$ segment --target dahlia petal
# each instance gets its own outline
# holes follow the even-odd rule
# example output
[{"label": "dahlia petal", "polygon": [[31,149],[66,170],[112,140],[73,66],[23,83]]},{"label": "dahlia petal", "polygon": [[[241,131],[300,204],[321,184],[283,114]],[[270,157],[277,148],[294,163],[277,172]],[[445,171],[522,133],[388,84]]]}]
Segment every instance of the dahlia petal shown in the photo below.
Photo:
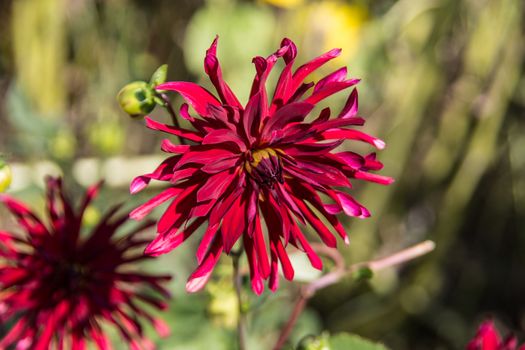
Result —
[{"label": "dahlia petal", "polygon": [[365,163],[365,159],[360,155],[356,153],[347,151],[343,152],[335,153],[334,157],[335,157],[339,160],[341,160],[347,165],[353,169],[359,169],[363,167]]},{"label": "dahlia petal", "polygon": [[314,91],[313,94],[303,101],[314,104],[342,90],[348,88],[357,84],[361,79],[352,79],[345,81],[336,81],[328,83],[323,87],[317,91]]},{"label": "dahlia petal", "polygon": [[206,150],[191,150],[185,153],[181,158],[177,164],[176,168],[180,168],[184,165],[192,163],[203,164],[219,160],[232,158],[236,158],[239,156],[229,150],[218,148],[213,148]]},{"label": "dahlia petal", "polygon": [[276,243],[277,251],[278,256],[281,263],[281,266],[283,270],[283,274],[286,279],[289,280],[293,280],[294,275],[294,271],[290,261],[287,253],[280,240],[279,242],[279,239]]},{"label": "dahlia petal", "polygon": [[207,50],[205,59],[204,63],[205,71],[209,76],[211,81],[215,87],[221,99],[224,104],[232,105],[237,107],[242,108],[242,106],[226,82],[223,80],[222,73],[219,62],[216,56],[218,37],[217,35],[209,49]]},{"label": "dahlia petal", "polygon": [[161,204],[179,194],[183,189],[175,188],[171,187],[163,191],[132,211],[129,215],[131,219],[137,220],[141,220],[147,215],[154,209]]},{"label": "dahlia petal", "polygon": [[202,116],[208,116],[208,104],[219,106],[221,103],[207,90],[197,84],[189,82],[166,82],[168,83],[161,84],[156,87],[157,90],[166,90],[175,91],[181,94],[188,104],[193,107],[198,114]]},{"label": "dahlia petal", "polygon": [[151,129],[160,131],[175,135],[192,141],[199,142],[202,140],[202,137],[196,132],[181,128],[160,123],[148,117],[145,117],[146,126]]},{"label": "dahlia petal", "polygon": [[343,210],[347,215],[352,216],[363,218],[364,217],[369,217],[370,215],[367,209],[360,204],[351,196],[345,193],[346,192],[335,191],[338,200]]},{"label": "dahlia petal", "polygon": [[200,217],[191,222],[193,223],[181,232],[179,232],[178,228],[173,228],[168,231],[164,233],[159,233],[155,239],[146,247],[144,253],[150,256],[157,256],[168,253],[177,247],[185,241],[189,237],[193,234],[198,227],[200,227],[205,220],[205,218]]},{"label": "dahlia petal", "polygon": [[190,146],[188,145],[173,144],[170,140],[166,139],[163,139],[161,146],[161,148],[164,152],[178,154],[183,154],[189,150]]},{"label": "dahlia petal", "polygon": [[260,275],[256,253],[253,240],[251,239],[244,239],[243,241],[248,261],[250,272],[251,283],[252,289],[257,295],[261,295],[264,289],[264,285],[262,279]]},{"label": "dahlia petal", "polygon": [[168,208],[159,220],[157,224],[157,231],[162,234],[174,226],[181,217],[184,221],[184,215],[189,213],[192,207],[195,203],[195,200],[191,198],[193,191],[197,188],[197,184],[194,184],[183,189],[170,204]]},{"label": "dahlia petal", "polygon": [[23,317],[17,321],[3,337],[0,341],[0,349],[6,348],[10,345],[19,340],[23,340],[23,336],[28,324],[26,319]]},{"label": "dahlia petal", "polygon": [[276,291],[279,285],[279,275],[278,262],[277,249],[276,249],[274,241],[270,240],[270,245],[271,265],[271,269],[269,279],[269,287],[272,292]]},{"label": "dahlia petal", "polygon": [[261,92],[257,92],[251,97],[246,106],[243,116],[243,120],[242,120],[245,133],[248,140],[249,144],[251,144],[255,141],[255,137],[253,137],[259,133],[259,126],[262,118],[265,114],[265,97]]},{"label": "dahlia petal", "polygon": [[304,81],[307,76],[330,60],[340,55],[342,49],[333,49],[328,52],[317,57],[303,65],[298,68],[295,72],[293,76],[293,82],[291,88],[292,90],[296,90],[299,85]]},{"label": "dahlia petal", "polygon": [[307,220],[312,226],[316,231],[316,232],[324,243],[328,246],[334,248],[337,246],[337,241],[333,235],[326,227],[312,212],[300,199],[294,198],[294,200],[304,215]]},{"label": "dahlia petal", "polygon": [[196,253],[197,260],[199,264],[202,263],[203,260],[212,242],[219,227],[219,226],[220,225],[217,224],[213,225],[208,225],[208,226],[201,240]]},{"label": "dahlia petal", "polygon": [[35,216],[27,206],[20,202],[6,195],[0,195],[0,202],[3,202],[12,214],[15,215],[19,224],[34,235],[43,234],[47,233],[48,231],[44,224]]},{"label": "dahlia petal", "polygon": [[223,250],[221,236],[220,234],[216,236],[215,240],[210,249],[207,253],[205,257],[194,272],[190,276],[186,285],[186,290],[191,293],[196,292],[203,288],[209,279],[214,268],[218,261]]},{"label": "dahlia petal", "polygon": [[194,176],[199,170],[198,168],[183,168],[185,169],[180,169],[173,171],[172,176],[168,179],[170,183],[175,184],[179,182],[180,180],[184,180]]},{"label": "dahlia petal", "polygon": [[314,94],[329,84],[333,82],[341,82],[345,81],[347,74],[347,67],[343,67],[326,76],[315,84],[315,87],[313,92]]},{"label": "dahlia petal", "polygon": [[374,153],[369,153],[365,158],[365,163],[363,167],[368,170],[380,170],[383,168],[383,164],[380,162],[376,160],[376,154]]},{"label": "dahlia petal", "polygon": [[367,181],[373,182],[385,185],[388,185],[394,182],[394,179],[390,177],[384,176],[379,175],[367,172],[359,171],[355,171],[354,175],[356,179],[361,179]]},{"label": "dahlia petal", "polygon": [[271,131],[277,129],[281,129],[285,126],[291,123],[303,121],[306,116],[310,113],[314,106],[313,104],[302,102],[295,102],[286,105],[281,108],[268,119],[261,133],[262,137],[268,137]]},{"label": "dahlia petal", "polygon": [[246,145],[243,140],[239,137],[237,133],[231,130],[216,130],[209,133],[203,138],[202,143],[203,145],[212,144],[217,144],[229,142],[237,146],[238,152],[243,152],[247,149]]},{"label": "dahlia petal", "polygon": [[237,175],[234,173],[221,172],[209,177],[202,187],[198,190],[197,195],[197,201],[200,202],[205,201],[211,199],[216,199],[220,197],[226,190],[232,181]]},{"label": "dahlia petal", "polygon": [[239,163],[240,159],[241,158],[225,158],[227,159],[223,159],[205,164],[200,170],[204,172],[209,174],[213,174],[234,168]]},{"label": "dahlia petal", "polygon": [[241,235],[245,232],[246,226],[246,214],[246,207],[244,203],[241,203],[241,197],[239,196],[232,204],[232,205],[229,209],[224,216],[223,222],[221,228],[223,240],[224,251],[228,254],[233,246],[237,241]]},{"label": "dahlia petal", "polygon": [[294,237],[298,240],[302,248],[306,253],[309,260],[311,264],[315,269],[322,270],[323,266],[323,264],[321,258],[317,255],[303,235],[298,227],[295,225],[292,229],[294,233]]},{"label": "dahlia petal", "polygon": [[358,93],[356,88],[354,88],[352,92],[348,98],[345,104],[345,105],[338,116],[338,118],[346,119],[347,118],[351,118],[356,116],[358,112]]},{"label": "dahlia petal", "polygon": [[366,142],[374,146],[379,149],[385,148],[385,143],[381,140],[359,131],[350,129],[335,129],[331,130],[324,131],[321,135],[321,139],[351,139]]},{"label": "dahlia petal", "polygon": [[256,215],[255,227],[254,238],[255,248],[257,256],[259,263],[259,269],[261,274],[264,279],[268,278],[270,274],[270,264],[268,258],[267,250],[262,231],[260,219],[260,215]]},{"label": "dahlia petal", "polygon": [[153,320],[153,325],[156,331],[159,335],[161,337],[165,337],[169,336],[171,332],[170,331],[168,324],[161,319],[156,318],[156,319]]},{"label": "dahlia petal", "polygon": [[130,185],[130,193],[133,194],[137,193],[144,189],[149,183],[151,179],[150,177],[144,176],[136,176],[132,181]]},{"label": "dahlia petal", "polygon": [[190,121],[192,124],[195,120],[196,119],[192,117],[189,112],[189,105],[186,103],[181,104],[179,112],[179,113],[184,119]]}]

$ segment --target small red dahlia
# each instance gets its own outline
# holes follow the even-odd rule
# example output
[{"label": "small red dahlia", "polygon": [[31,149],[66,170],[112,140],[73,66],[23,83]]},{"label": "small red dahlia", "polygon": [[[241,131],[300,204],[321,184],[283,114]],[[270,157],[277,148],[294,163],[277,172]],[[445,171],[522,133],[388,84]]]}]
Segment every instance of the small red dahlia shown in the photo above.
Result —
[{"label": "small red dahlia", "polygon": [[470,341],[465,350],[525,350],[525,343],[518,348],[517,338],[510,334],[505,340],[502,340],[499,333],[495,327],[493,320],[487,320],[482,323],[479,328],[475,338]]},{"label": "small red dahlia", "polygon": [[[187,101],[180,107],[180,115],[191,123],[193,130],[166,125],[146,117],[146,125],[150,128],[178,136],[190,141],[192,145],[176,145],[165,139],[161,150],[172,154],[153,172],[135,178],[131,185],[131,193],[139,192],[153,179],[171,183],[168,188],[131,213],[132,218],[141,219],[162,202],[172,200],[157,224],[158,237],[146,248],[147,255],[165,254],[178,246],[204,224],[205,230],[197,251],[198,267],[190,277],[186,287],[188,291],[196,291],[203,287],[223,251],[229,253],[236,242],[241,238],[249,263],[253,291],[259,295],[263,290],[263,279],[269,279],[269,288],[274,291],[278,286],[278,263],[282,268],[285,278],[292,280],[294,272],[285,248],[289,244],[305,252],[315,268],[322,269],[321,260],[312,249],[304,234],[305,226],[310,225],[327,246],[336,247],[336,240],[327,223],[348,243],[347,234],[335,214],[342,212],[348,215],[363,218],[370,216],[369,211],[342,189],[351,188],[350,177],[389,185],[393,179],[369,172],[383,168],[373,152],[365,157],[351,151],[333,152],[345,139],[363,141],[381,149],[385,146],[384,142],[353,128],[364,124],[364,120],[357,116],[358,104],[357,89],[352,91],[343,109],[332,119],[330,107],[323,109],[316,118],[311,118],[313,108],[327,97],[357,84],[359,79],[347,79],[347,68],[341,68],[316,82],[303,82],[311,73],[328,61],[339,55],[340,49],[330,51],[293,70],[297,49],[292,40],[284,39],[279,50],[267,58],[254,57],[256,72],[247,106],[241,104],[223,79],[216,53],[217,38],[207,52],[204,63],[205,70],[217,91],[217,97],[197,84],[186,82],[168,82],[157,86],[158,90],[177,91]],[[271,99],[267,96],[266,79],[279,58],[285,63]],[[189,113],[189,105],[198,113],[198,119]],[[323,203],[319,193],[330,199],[331,203]],[[317,217],[318,212],[325,218],[326,222]]]},{"label": "small red dahlia", "polygon": [[80,234],[84,211],[98,192],[100,184],[89,188],[77,212],[63,193],[61,179],[47,178],[47,212],[49,216],[48,226],[24,204],[3,194],[0,199],[16,218],[24,233],[20,235],[0,230],[0,324],[10,329],[0,341],[0,349],[10,348],[39,350],[56,349],[85,350],[90,339],[100,350],[107,350],[113,348],[101,326],[105,323],[113,325],[128,344],[130,349],[153,349],[153,344],[143,333],[139,318],[143,318],[152,323],[162,336],[168,332],[166,325],[160,320],[153,318],[140,304],[146,304],[162,310],[166,306],[158,296],[142,288],[147,287],[166,297],[170,296],[160,283],[169,280],[169,276],[150,275],[125,269],[127,264],[148,258],[134,249],[146,243],[136,235],[152,224],[148,222],[119,238],[114,237],[118,228],[127,221],[128,214],[114,218],[118,205],[108,212],[89,235]]}]

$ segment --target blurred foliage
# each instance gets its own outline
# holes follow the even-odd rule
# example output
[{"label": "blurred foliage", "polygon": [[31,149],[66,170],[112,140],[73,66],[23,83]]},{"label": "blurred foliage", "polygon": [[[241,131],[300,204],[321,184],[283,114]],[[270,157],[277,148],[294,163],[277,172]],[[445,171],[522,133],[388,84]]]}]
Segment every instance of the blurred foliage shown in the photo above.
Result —
[{"label": "blurred foliage", "polygon": [[[437,242],[437,252],[405,268],[380,272],[368,282],[345,281],[316,295],[289,342],[295,345],[308,334],[347,331],[383,342],[392,349],[461,349],[473,334],[480,319],[490,313],[523,338],[525,334],[525,281],[523,275],[525,240],[525,152],[524,3],[520,0],[253,0],[170,1],[166,0],[5,0],[0,5],[0,151],[10,162],[30,166],[44,160],[58,164],[73,186],[105,173],[110,184],[122,183],[114,179],[143,173],[145,169],[123,167],[139,155],[158,155],[160,138],[120,111],[115,96],[122,85],[134,80],[146,80],[159,64],[169,63],[168,80],[191,80],[207,84],[203,70],[204,53],[217,33],[220,37],[218,52],[225,77],[242,101],[246,101],[254,70],[250,58],[271,53],[285,35],[298,43],[300,63],[334,46],[343,47],[343,56],[326,67],[325,72],[347,64],[352,75],[360,78],[360,112],[367,120],[366,131],[384,138],[388,147],[378,155],[385,164],[385,173],[398,181],[390,187],[356,185],[356,197],[372,211],[372,219],[345,221],[351,236],[351,247],[342,249],[349,263],[387,254],[428,237]],[[172,308],[164,316],[172,328],[172,336],[159,342],[161,349],[234,349],[234,331],[230,329],[235,305],[212,289],[200,295],[186,295],[181,286],[196,262],[184,247],[146,266],[174,273]],[[252,314],[249,320],[250,349],[268,349],[273,344],[290,308],[297,287],[285,283],[276,296],[266,292],[259,300],[245,290]],[[139,195],[130,199],[124,187],[114,187],[97,202],[101,208],[121,199],[129,209],[146,197]],[[106,160],[115,167],[75,172],[80,160]],[[38,206],[41,201],[34,185],[13,187],[13,191]],[[24,176],[13,165],[14,185]],[[26,178],[36,178],[39,172],[27,170]],[[1,215],[2,228],[12,222]],[[343,101],[337,98],[329,101],[335,106]],[[306,272],[302,280],[313,278]]]}]

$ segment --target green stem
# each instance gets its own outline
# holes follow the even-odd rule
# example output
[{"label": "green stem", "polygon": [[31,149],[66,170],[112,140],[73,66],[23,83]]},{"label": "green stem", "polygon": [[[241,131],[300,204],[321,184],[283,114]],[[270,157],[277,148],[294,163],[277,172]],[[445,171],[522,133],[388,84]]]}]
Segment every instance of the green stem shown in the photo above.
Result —
[{"label": "green stem", "polygon": [[242,253],[242,249],[238,252],[231,252],[233,268],[233,282],[236,294],[238,305],[238,312],[237,333],[239,350],[246,350],[246,315],[243,309],[242,292],[242,277],[240,273],[239,263]]}]

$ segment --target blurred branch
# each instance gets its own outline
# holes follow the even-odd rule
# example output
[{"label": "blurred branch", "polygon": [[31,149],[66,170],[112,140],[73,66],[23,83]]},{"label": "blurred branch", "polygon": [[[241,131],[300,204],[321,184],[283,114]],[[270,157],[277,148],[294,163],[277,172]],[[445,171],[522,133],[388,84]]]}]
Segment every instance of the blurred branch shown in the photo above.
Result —
[{"label": "blurred branch", "polygon": [[308,284],[302,287],[298,298],[287,322],[283,329],[273,350],[279,350],[283,347],[308,301],[319,290],[337,283],[347,276],[350,276],[362,269],[368,269],[375,272],[407,262],[429,253],[434,250],[435,246],[434,242],[427,240],[386,257],[365,262],[357,263],[345,268],[343,258],[337,250],[318,245],[313,246],[314,250],[318,253],[329,257],[335,264],[335,269],[331,272]]}]

